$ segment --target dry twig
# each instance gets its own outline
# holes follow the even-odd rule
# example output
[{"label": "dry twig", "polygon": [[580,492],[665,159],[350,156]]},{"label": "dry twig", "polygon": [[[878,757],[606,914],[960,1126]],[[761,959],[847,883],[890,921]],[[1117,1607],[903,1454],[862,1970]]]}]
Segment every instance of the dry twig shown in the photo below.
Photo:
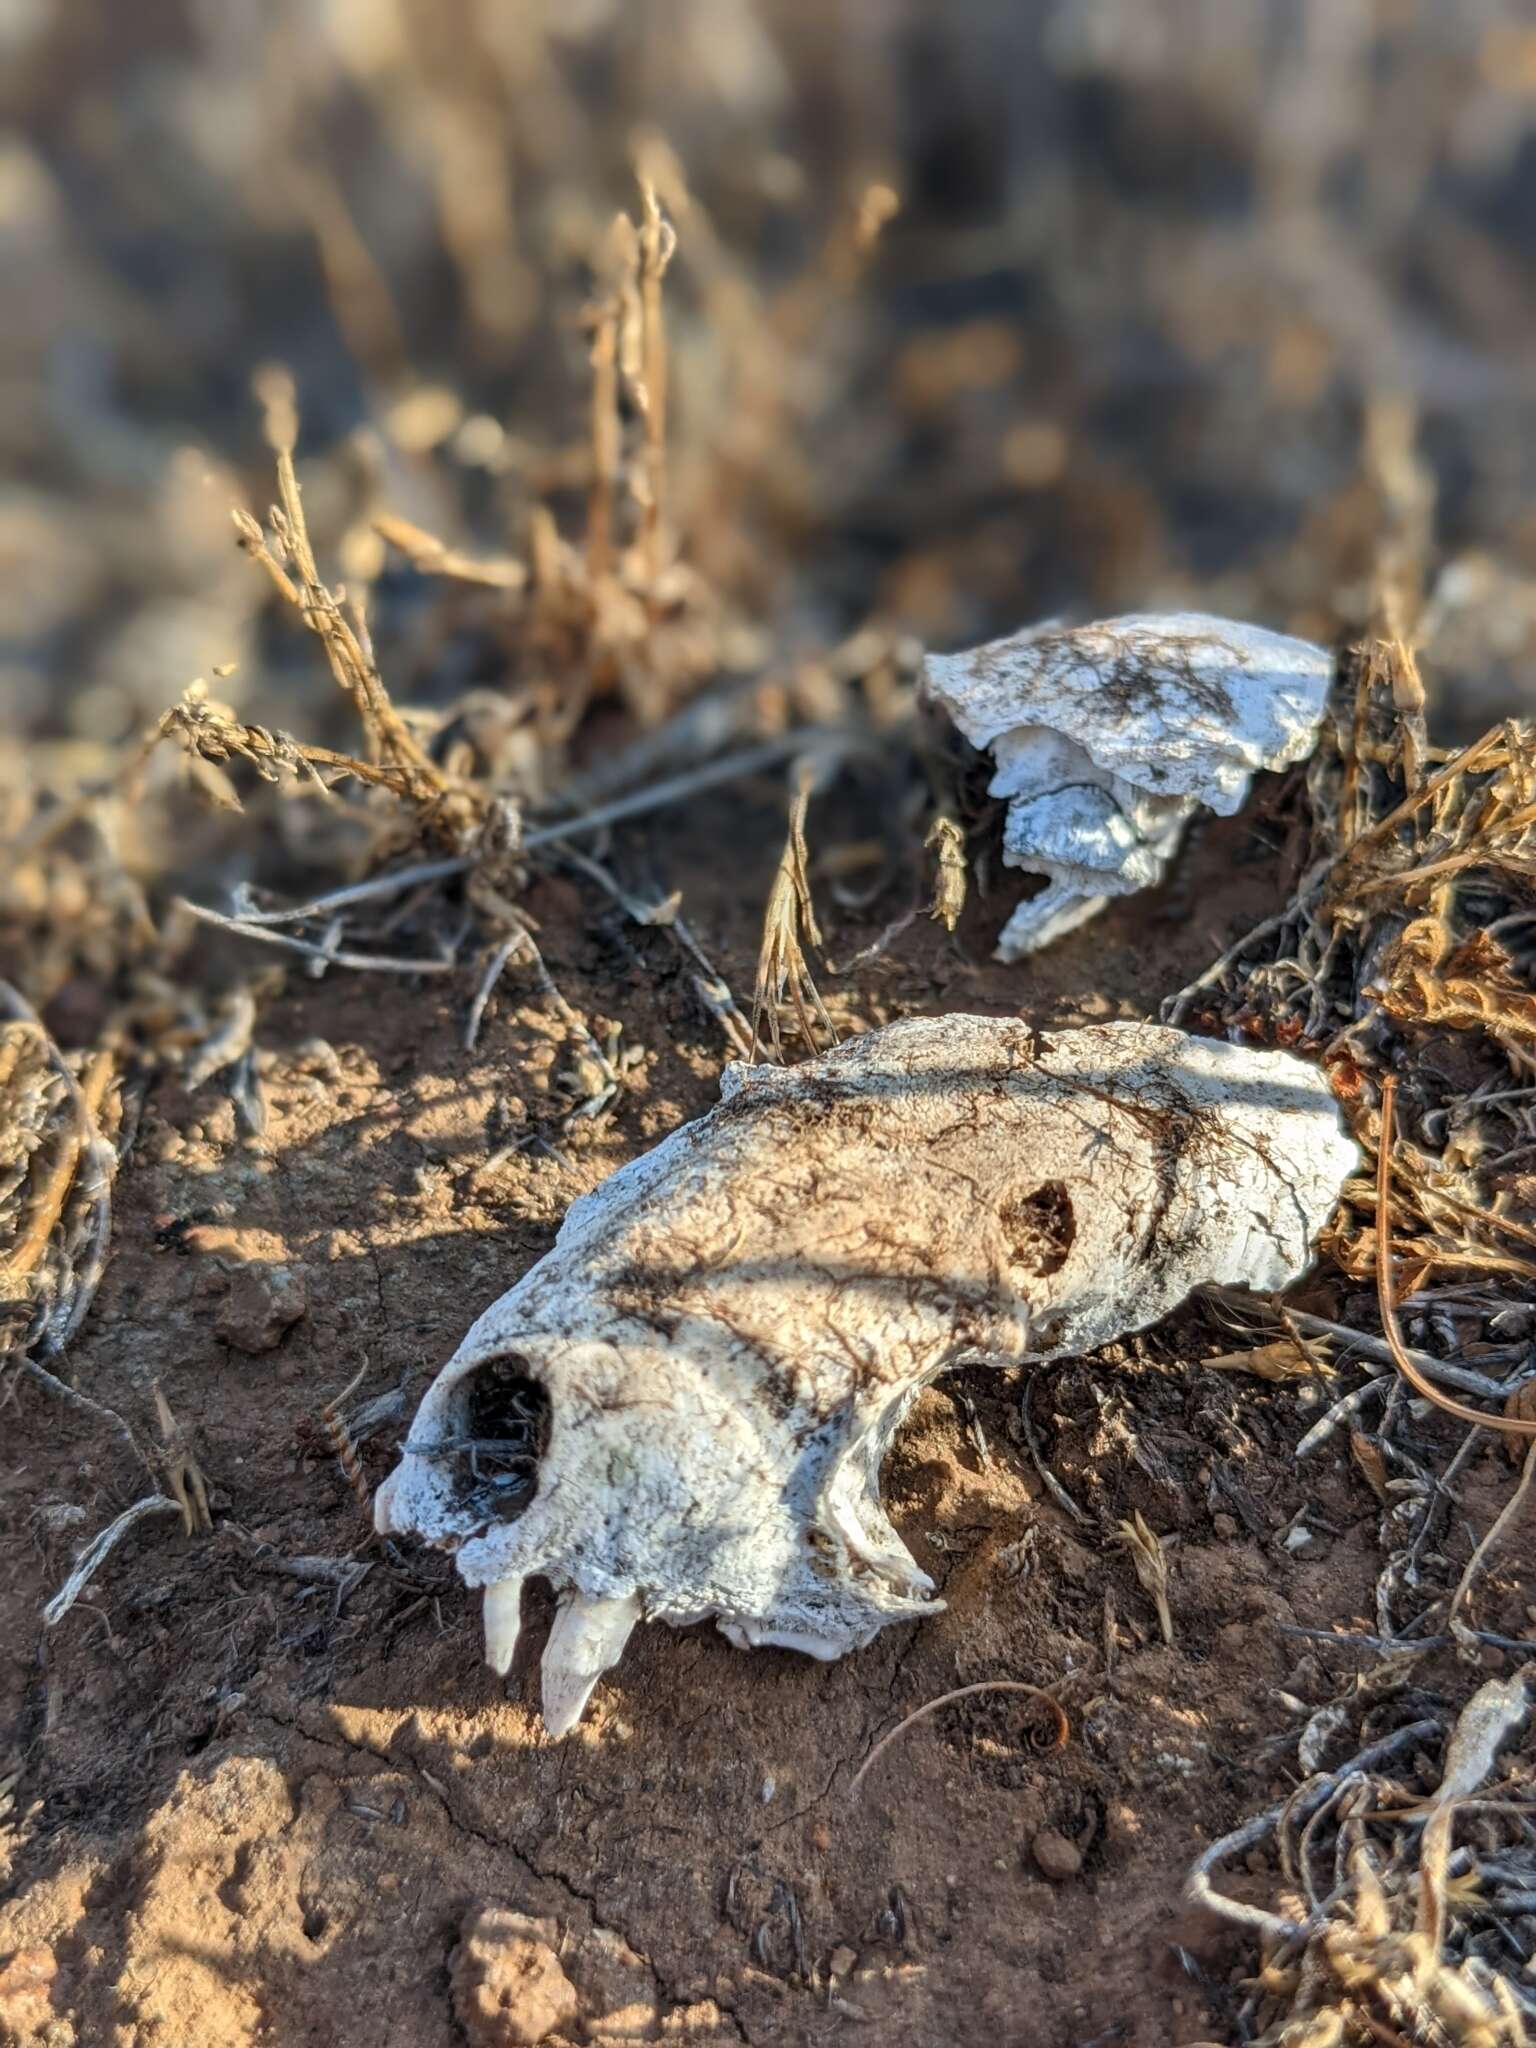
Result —
[{"label": "dry twig", "polygon": [[945,1706],[964,1698],[980,1694],[1004,1692],[1026,1696],[1042,1702],[1056,1718],[1050,1749],[1060,1749],[1069,1740],[1070,1728],[1066,1713],[1057,1700],[1046,1690],[1024,1682],[1008,1680],[994,1680],[970,1684],[947,1692],[921,1705],[906,1716],[874,1745],[849,1784],[847,1798],[853,1799],[869,1771],[880,1756],[898,1737],[915,1724]]},{"label": "dry twig", "polygon": [[141,1520],[151,1515],[182,1512],[176,1501],[158,1493],[141,1498],[103,1529],[80,1553],[67,1579],[43,1610],[43,1621],[48,1628],[56,1627],[79,1598],[121,1538]]},{"label": "dry twig", "polygon": [[1519,1479],[1514,1490],[1470,1557],[1450,1603],[1447,1620],[1454,1623],[1465,1598],[1511,1527],[1519,1520],[1529,1496],[1533,1479],[1536,1475],[1536,1442],[1527,1448]]}]

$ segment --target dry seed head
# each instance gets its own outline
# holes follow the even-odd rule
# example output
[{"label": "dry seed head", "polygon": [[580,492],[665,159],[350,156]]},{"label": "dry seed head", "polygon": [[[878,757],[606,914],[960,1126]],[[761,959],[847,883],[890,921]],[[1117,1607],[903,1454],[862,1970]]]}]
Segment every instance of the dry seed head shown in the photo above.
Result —
[{"label": "dry seed head", "polygon": [[767,901],[753,1000],[752,1059],[765,1041],[762,1028],[766,1021],[766,1044],[776,1060],[782,1055],[782,1008],[789,1003],[803,1044],[814,1049],[819,1029],[832,1044],[838,1036],[817,989],[800,942],[819,949],[822,943],[809,887],[805,819],[816,776],[815,764],[804,760],[796,768],[784,851]]}]

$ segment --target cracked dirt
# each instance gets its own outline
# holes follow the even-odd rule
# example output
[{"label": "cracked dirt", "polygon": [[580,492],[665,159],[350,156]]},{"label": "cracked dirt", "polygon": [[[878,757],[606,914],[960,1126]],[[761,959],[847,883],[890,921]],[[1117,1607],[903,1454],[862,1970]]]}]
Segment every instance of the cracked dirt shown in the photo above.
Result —
[{"label": "cracked dirt", "polygon": [[[549,1600],[533,1591],[510,1680],[481,1664],[477,1606],[440,1559],[379,1550],[325,1442],[317,1411],[367,1362],[355,1405],[400,1386],[408,1403],[362,1445],[371,1483],[388,1471],[410,1407],[474,1316],[546,1249],[571,1198],[713,1098],[721,1048],[664,941],[574,888],[544,879],[530,895],[551,973],[582,1015],[645,1052],[608,1120],[561,1130],[567,1033],[531,985],[509,971],[473,1056],[461,1050],[466,994],[294,977],[260,1021],[268,1128],[244,1138],[219,1087],[157,1086],[119,1184],[114,1258],[68,1367],[80,1388],[142,1420],[156,1375],[207,1470],[216,1526],[197,1539],[158,1519],[135,1528],[64,1623],[45,1638],[38,1615],[83,1540],[138,1496],[143,1483],[106,1430],[23,1387],[6,1414],[0,1476],[0,1781],[20,1772],[0,1832],[0,2040],[109,2048],[446,2047],[464,2040],[450,1971],[466,1927],[488,1906],[545,1921],[579,2013],[555,2039],[793,2044],[846,2035],[892,2045],[1166,2043],[1209,2037],[1248,1958],[1177,1904],[1183,1874],[1201,1846],[1283,1783],[1273,1686],[1307,1692],[1304,1647],[1280,1628],[1363,1613],[1376,1568],[1370,1498],[1338,1460],[1297,1472],[1298,1395],[1192,1364],[1228,1344],[1198,1310],[1114,1354],[1036,1375],[1032,1423],[1082,1522],[1051,1501],[1028,1456],[1014,1374],[976,1372],[926,1392],[888,1461],[884,1494],[905,1540],[942,1585],[947,1613],[835,1665],[731,1648],[712,1629],[641,1628],[569,1741],[549,1743],[533,1705]],[[982,965],[997,906],[977,906],[957,948],[933,925],[828,997],[849,1029],[924,1009],[1019,1010],[1042,1025],[1148,1013],[1275,897],[1271,786],[1244,817],[1209,827],[1161,895],[1124,904],[1026,970]],[[665,861],[734,986],[748,985],[780,815],[772,789],[668,828]],[[1049,1686],[1069,1711],[1071,1742],[1054,1751],[1016,1698],[972,1697],[904,1733],[850,1801],[849,1781],[881,1733],[938,1692],[998,1676]],[[1171,1543],[1174,1644],[1166,1647],[1112,1526],[1137,1510]],[[1314,1558],[1292,1558],[1277,1540],[1304,1497],[1332,1533]],[[882,920],[831,910],[828,951],[848,959]],[[366,1564],[359,1583],[293,1575],[294,1560]]]}]

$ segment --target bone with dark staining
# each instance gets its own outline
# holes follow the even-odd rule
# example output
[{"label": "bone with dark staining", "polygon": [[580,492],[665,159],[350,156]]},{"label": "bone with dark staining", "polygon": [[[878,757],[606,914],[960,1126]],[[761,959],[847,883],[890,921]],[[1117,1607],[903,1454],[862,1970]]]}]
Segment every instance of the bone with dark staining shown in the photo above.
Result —
[{"label": "bone with dark staining", "polygon": [[1255,771],[1284,768],[1312,751],[1333,671],[1332,655],[1318,646],[1261,628],[1200,614],[1130,615],[1072,629],[1037,627],[963,653],[927,657],[925,687],[974,747],[991,751],[996,767],[989,792],[1008,801],[1003,857],[1006,864],[1046,877],[1048,888],[1020,904],[998,938],[998,956],[1007,961],[1036,950],[1093,917],[1109,898],[1160,882],[1189,818],[1203,805],[1223,816],[1238,811]]},{"label": "bone with dark staining", "polygon": [[486,1657],[502,1673],[513,1660],[523,1580],[542,1575],[561,1600],[543,1660],[544,1717],[554,1734],[569,1730],[639,1618],[685,1625],[711,1618],[737,1646],[777,1644],[829,1659],[865,1645],[884,1625],[934,1612],[940,1603],[883,1512],[877,1486],[884,1453],[920,1387],[959,1363],[1025,1364],[1090,1349],[1155,1321],[1207,1281],[1277,1290],[1302,1272],[1356,1157],[1323,1075],[1288,1054],[1239,1048],[1148,1025],[1112,1024],[1041,1037],[1019,1020],[953,1016],[902,1021],[795,1069],[729,1067],[720,1103],[573,1205],[553,1250],[482,1316],[424,1398],[399,1467],[377,1494],[378,1527],[451,1550],[466,1584],[486,1588]]}]

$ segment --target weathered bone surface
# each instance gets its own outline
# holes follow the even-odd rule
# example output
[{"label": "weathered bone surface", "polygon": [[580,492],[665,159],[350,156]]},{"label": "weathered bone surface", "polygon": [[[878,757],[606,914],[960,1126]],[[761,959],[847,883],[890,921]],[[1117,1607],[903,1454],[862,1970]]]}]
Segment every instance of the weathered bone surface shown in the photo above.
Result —
[{"label": "weathered bone surface", "polygon": [[991,750],[996,766],[990,793],[1010,800],[1003,839],[1005,863],[1048,877],[1048,888],[1018,907],[999,937],[997,956],[1008,961],[1037,949],[1093,917],[1110,897],[1159,882],[1187,821],[1202,803],[1226,816],[1240,808],[1255,770],[1285,767],[1312,751],[1334,664],[1325,649],[1260,628],[1198,614],[1127,616],[1073,629],[1038,627],[961,654],[927,657],[926,688],[975,747]]},{"label": "weathered bone surface", "polygon": [[557,1736],[572,1727],[639,1618],[684,1625],[711,1617],[736,1645],[778,1644],[831,1659],[940,1604],[883,1512],[877,1487],[883,1454],[919,1387],[960,1362],[1019,1363],[1084,1351],[1157,1320],[1205,1281],[1277,1289],[1298,1276],[1356,1158],[1323,1075],[1284,1053],[1242,1049],[1150,1025],[1112,1024],[1037,1038],[1018,1020],[955,1016],[902,1021],[797,1068],[729,1067],[720,1104],[573,1204],[553,1250],[479,1319],[423,1400],[399,1466],[378,1493],[378,1526],[450,1549],[467,1584],[485,1588],[486,1656],[499,1673],[513,1660],[523,1580],[542,1574],[561,1598],[542,1664],[545,1722]]}]

